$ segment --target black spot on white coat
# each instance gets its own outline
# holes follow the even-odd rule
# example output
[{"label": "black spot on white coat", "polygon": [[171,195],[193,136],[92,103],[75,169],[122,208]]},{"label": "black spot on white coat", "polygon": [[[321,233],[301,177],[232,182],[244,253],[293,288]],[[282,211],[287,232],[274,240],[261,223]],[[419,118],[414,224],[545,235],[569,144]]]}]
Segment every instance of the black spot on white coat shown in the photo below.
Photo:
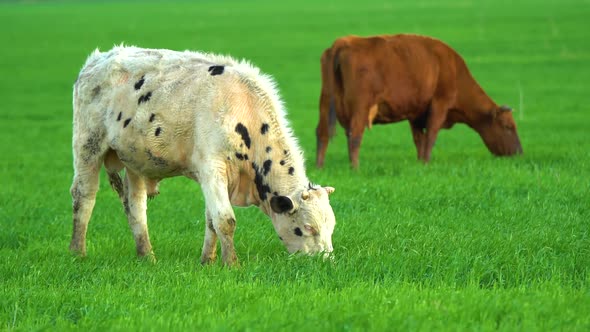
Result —
[{"label": "black spot on white coat", "polygon": [[149,101],[152,95],[152,92],[149,92],[144,95],[140,96],[140,98],[138,100],[138,105],[144,102],[145,102]]},{"label": "black spot on white coat", "polygon": [[235,154],[236,158],[238,158],[240,160],[248,160],[249,158],[247,154],[243,154],[236,152]]},{"label": "black spot on white coat", "polygon": [[267,199],[267,194],[272,193],[271,189],[269,185],[264,183],[264,176],[263,178],[262,172],[258,165],[254,162],[252,162],[252,166],[255,172],[255,177],[254,181],[260,198],[263,201]]},{"label": "black spot on white coat", "polygon": [[149,122],[153,122],[153,121],[155,118],[155,114],[152,113],[149,119]]},{"label": "black spot on white coat", "polygon": [[131,118],[126,119],[124,122],[124,126],[122,127],[126,128],[129,124],[131,120]]},{"label": "black spot on white coat", "polygon": [[119,112],[117,119],[117,121],[120,121],[122,117],[122,112]]},{"label": "black spot on white coat", "polygon": [[263,175],[266,176],[267,176],[270,171],[272,163],[272,161],[270,160],[266,160],[263,164]]},{"label": "black spot on white coat", "polygon": [[272,148],[269,146],[266,147],[266,152],[269,153],[272,151]]},{"label": "black spot on white coat", "polygon": [[240,134],[247,148],[250,149],[251,143],[251,139],[249,135],[248,129],[241,123],[238,123],[235,128],[235,131],[239,134]]},{"label": "black spot on white coat", "polygon": [[263,135],[267,133],[269,128],[269,125],[266,123],[264,123],[261,128],[261,134]]},{"label": "black spot on white coat", "polygon": [[224,71],[224,66],[218,65],[213,65],[208,68],[208,72],[212,75],[211,76],[221,75]]},{"label": "black spot on white coat", "polygon": [[300,228],[298,227],[297,226],[294,230],[294,234],[298,236],[303,236],[303,234]]},{"label": "black spot on white coat", "polygon": [[161,127],[158,127],[155,132],[155,136],[159,136],[161,132]]},{"label": "black spot on white coat", "polygon": [[293,175],[294,173],[294,167],[289,167],[289,170],[288,171],[290,175]]},{"label": "black spot on white coat", "polygon": [[141,88],[145,81],[145,75],[143,75],[134,85],[135,90],[139,90]]},{"label": "black spot on white coat", "polygon": [[280,163],[281,166],[284,166],[286,162],[284,161],[286,160],[281,160]]}]

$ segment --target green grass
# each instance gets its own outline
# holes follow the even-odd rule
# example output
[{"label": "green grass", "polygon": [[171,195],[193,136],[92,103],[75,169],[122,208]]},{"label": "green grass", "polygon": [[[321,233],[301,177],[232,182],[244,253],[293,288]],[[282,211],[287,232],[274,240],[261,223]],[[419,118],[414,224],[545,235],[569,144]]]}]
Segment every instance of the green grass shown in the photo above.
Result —
[{"label": "green grass", "polygon": [[[590,148],[588,90],[590,82],[590,48],[587,19],[590,7],[587,1],[349,1],[240,2],[236,1],[92,3],[80,2],[50,3],[1,3],[0,13],[0,330],[326,330],[590,330]],[[237,209],[236,249],[242,265],[236,269],[198,265],[204,230],[204,203],[198,185],[182,177],[163,181],[160,196],[149,203],[150,234],[159,262],[154,265],[135,259],[135,247],[122,210],[104,175],[88,234],[88,257],[80,261],[67,251],[71,233],[71,87],[86,57],[96,46],[104,50],[122,42],[143,47],[205,50],[247,58],[276,78],[289,112],[289,117],[307,157],[308,175],[314,182],[337,187],[331,198],[337,221],[334,237],[335,261],[287,255],[267,218],[255,208]],[[348,34],[365,35],[408,32],[437,36],[462,53],[477,80],[498,103],[513,106],[525,154],[521,158],[493,158],[475,133],[462,124],[440,134],[430,166],[417,163],[408,123],[377,126],[366,133],[361,150],[361,170],[349,171],[345,139],[341,128],[328,149],[325,170],[313,168],[320,82],[319,56],[336,37]]]}]

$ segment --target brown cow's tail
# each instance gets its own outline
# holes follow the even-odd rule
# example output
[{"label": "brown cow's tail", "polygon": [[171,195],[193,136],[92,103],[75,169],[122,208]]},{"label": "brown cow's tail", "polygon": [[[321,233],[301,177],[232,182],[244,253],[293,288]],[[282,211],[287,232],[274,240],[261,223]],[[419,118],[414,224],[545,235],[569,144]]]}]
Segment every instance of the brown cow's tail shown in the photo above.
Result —
[{"label": "brown cow's tail", "polygon": [[328,127],[328,134],[330,138],[331,139],[335,134],[335,127],[337,119],[336,114],[335,99],[332,93],[330,96],[329,108]]},{"label": "brown cow's tail", "polygon": [[321,60],[321,76],[322,80],[319,104],[319,122],[316,128],[316,138],[317,142],[316,153],[316,165],[319,169],[323,167],[327,147],[331,139],[335,133],[336,115],[338,102],[333,87],[333,67],[332,48],[328,48],[322,53]]},{"label": "brown cow's tail", "polygon": [[[341,65],[340,57],[341,49],[340,47],[336,48],[332,58],[332,87],[330,95],[329,114],[329,136],[333,137],[335,133],[335,126],[337,121],[336,98],[336,94],[339,96],[343,96],[343,85]],[[339,101],[338,106],[342,107],[342,101]]]}]

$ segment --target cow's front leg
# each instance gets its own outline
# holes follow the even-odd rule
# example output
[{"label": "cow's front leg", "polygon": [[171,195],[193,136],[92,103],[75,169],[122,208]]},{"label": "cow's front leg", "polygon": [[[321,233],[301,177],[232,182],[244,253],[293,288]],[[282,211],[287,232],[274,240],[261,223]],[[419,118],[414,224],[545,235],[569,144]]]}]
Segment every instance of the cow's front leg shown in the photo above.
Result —
[{"label": "cow's front leg", "polygon": [[208,264],[213,262],[216,260],[217,254],[216,246],[217,242],[217,235],[213,223],[213,219],[212,219],[208,210],[206,211],[205,236],[203,246],[201,258],[201,264]]},{"label": "cow's front leg", "polygon": [[207,176],[201,179],[201,186],[204,194],[207,212],[208,224],[210,219],[213,229],[207,228],[205,241],[203,246],[204,250],[201,258],[210,257],[212,251],[214,251],[214,242],[211,236],[213,230],[221,242],[221,252],[224,265],[232,266],[237,264],[237,258],[234,246],[234,235],[236,224],[234,212],[229,199],[226,178],[224,177],[225,169],[221,166],[222,170],[218,168],[206,172]]},{"label": "cow's front leg", "polygon": [[431,109],[431,113],[428,118],[426,122],[426,137],[423,143],[422,160],[426,163],[430,162],[432,149],[433,148],[438,134],[444,123],[448,112],[448,105],[445,98],[440,98],[432,101]]},{"label": "cow's front leg", "polygon": [[155,257],[153,253],[149,237],[147,223],[147,217],[146,213],[147,207],[147,195],[146,182],[142,177],[127,169],[125,178],[126,194],[124,205],[125,211],[127,215],[129,226],[133,234],[136,245],[137,255],[140,257],[146,257],[151,261],[155,261]]},{"label": "cow's front leg", "polygon": [[351,123],[349,131],[347,133],[347,140],[348,144],[349,158],[351,165],[353,169],[359,169],[359,152],[363,136],[364,130],[364,123],[358,117],[356,123],[354,117]]},{"label": "cow's front leg", "polygon": [[[364,98],[359,98],[355,97],[346,102],[346,110],[352,114],[353,114],[347,129],[347,137],[349,157],[352,169],[359,169],[359,152],[365,128],[368,124],[368,121],[374,120],[369,117],[369,113],[371,113],[370,102]],[[373,109],[373,113],[377,111],[377,109]],[[359,92],[360,95],[364,94]]]},{"label": "cow's front leg", "polygon": [[412,132],[413,140],[416,147],[417,152],[417,156],[419,160],[423,160],[424,158],[424,154],[426,139],[425,128],[417,121],[413,121],[415,122],[410,121],[410,124]]}]

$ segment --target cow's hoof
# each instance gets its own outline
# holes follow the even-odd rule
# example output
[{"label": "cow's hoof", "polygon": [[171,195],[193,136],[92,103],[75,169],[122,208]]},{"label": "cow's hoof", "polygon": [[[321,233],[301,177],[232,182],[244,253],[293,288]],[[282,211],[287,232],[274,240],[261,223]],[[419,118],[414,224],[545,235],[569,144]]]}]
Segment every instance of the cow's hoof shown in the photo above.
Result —
[{"label": "cow's hoof", "polygon": [[224,265],[225,267],[233,269],[234,268],[240,268],[240,263],[236,260],[234,261],[228,262],[224,262]]},{"label": "cow's hoof", "polygon": [[76,257],[81,258],[87,257],[86,256],[86,248],[81,248],[77,246],[71,245],[70,245],[69,249],[71,254]]},{"label": "cow's hoof", "polygon": [[151,264],[156,264],[157,262],[156,256],[155,255],[153,251],[151,251],[143,255],[138,255],[138,259],[141,261],[143,261],[147,262]]},{"label": "cow's hoof", "polygon": [[239,267],[240,265],[236,255],[234,254],[232,255],[227,256],[229,257],[224,257],[223,262],[223,263],[226,267],[233,268]]},{"label": "cow's hoof", "polygon": [[201,265],[210,265],[216,262],[216,257],[203,256],[200,260]]}]

